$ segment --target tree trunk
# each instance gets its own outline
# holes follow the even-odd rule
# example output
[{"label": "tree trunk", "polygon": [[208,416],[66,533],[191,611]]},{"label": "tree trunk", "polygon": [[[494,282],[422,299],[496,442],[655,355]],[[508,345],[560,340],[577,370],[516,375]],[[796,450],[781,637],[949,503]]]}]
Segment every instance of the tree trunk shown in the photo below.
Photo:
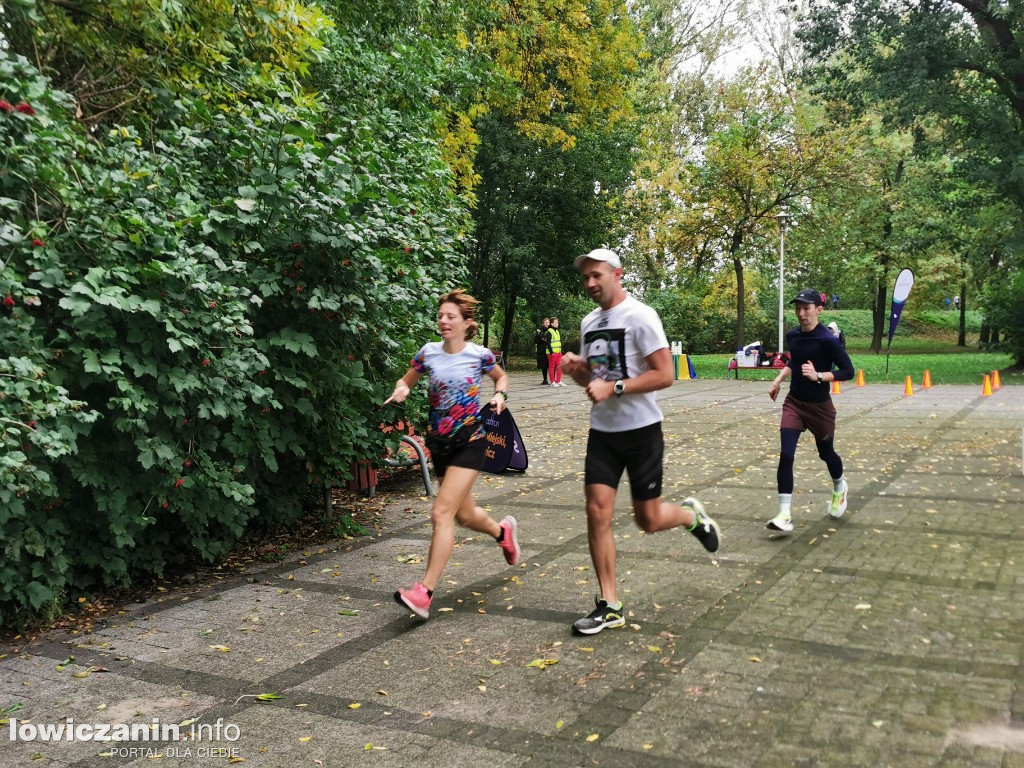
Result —
[{"label": "tree trunk", "polygon": [[737,309],[734,347],[738,349],[744,347],[745,327],[745,295],[744,272],[742,261],[739,257],[739,250],[743,240],[743,231],[738,229],[732,237],[730,251],[733,261],[737,284]]},{"label": "tree trunk", "polygon": [[966,324],[965,320],[966,312],[966,285],[962,283],[960,292],[959,323],[959,330],[957,346],[966,347]]},{"label": "tree trunk", "polygon": [[872,341],[869,350],[880,354],[885,320],[888,314],[886,305],[887,293],[887,269],[883,269],[883,273],[878,282],[876,295],[873,301],[872,311],[873,327]]},{"label": "tree trunk", "polygon": [[470,293],[481,301],[478,313],[478,319],[482,327],[482,338],[481,343],[485,346],[489,346],[489,335],[491,312],[491,307],[489,285],[487,280],[488,270],[488,264],[490,260],[490,249],[483,243],[478,243],[475,252],[474,264],[471,270]]},{"label": "tree trunk", "polygon": [[514,323],[515,312],[518,296],[516,292],[512,292],[506,299],[504,310],[504,325],[502,331],[500,351],[505,355],[505,366],[507,369],[508,363],[508,359],[511,349],[511,342]]},{"label": "tree trunk", "polygon": [[988,344],[990,340],[990,328],[986,320],[981,324],[979,339],[979,344],[983,346]]}]

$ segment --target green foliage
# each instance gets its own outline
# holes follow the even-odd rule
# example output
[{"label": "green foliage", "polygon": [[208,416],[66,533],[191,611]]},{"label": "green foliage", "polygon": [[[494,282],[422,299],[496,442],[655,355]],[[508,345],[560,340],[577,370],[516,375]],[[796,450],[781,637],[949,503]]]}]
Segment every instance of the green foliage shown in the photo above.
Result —
[{"label": "green foliage", "polygon": [[578,132],[594,126],[614,125],[633,114],[628,91],[629,81],[638,68],[638,60],[646,58],[643,37],[635,25],[628,3],[616,0],[489,0],[466,41],[492,62],[504,88],[496,87],[488,95],[488,103],[502,115],[514,120],[518,132],[541,145],[571,149],[577,142]]},{"label": "green foliage", "polygon": [[990,321],[995,328],[1002,329],[1007,335],[1003,346],[1012,354],[1018,368],[1024,366],[1024,268],[1019,266],[1005,280],[994,282],[989,285],[982,299],[988,309]]},{"label": "green foliage", "polygon": [[735,315],[728,308],[709,303],[699,293],[676,289],[648,292],[644,299],[659,313],[667,336],[670,340],[683,341],[683,348],[690,354],[707,353],[731,348],[735,329]]},{"label": "green foliage", "polygon": [[470,264],[473,293],[484,302],[484,316],[499,315],[503,321],[497,345],[507,350],[512,343],[517,308],[521,299],[530,317],[558,315],[563,328],[576,332],[581,315],[571,320],[569,295],[580,296],[579,277],[571,265],[574,257],[606,242],[607,234],[614,225],[613,199],[628,183],[631,160],[628,149],[632,142],[628,130],[578,129],[574,148],[566,150],[547,146],[518,132],[510,120],[490,116],[480,121],[481,146],[478,162],[482,178],[476,211],[476,241]]},{"label": "green foliage", "polygon": [[342,515],[337,517],[331,534],[336,537],[352,537],[369,535],[372,531],[354,520],[348,515]]},{"label": "green foliage", "polygon": [[[907,164],[919,157],[931,158],[932,166],[922,179],[938,179],[931,192],[932,212],[912,205],[892,205],[878,223],[888,226],[902,214],[908,227],[896,237],[908,239],[907,247],[895,249],[921,258],[921,272],[933,279],[924,289],[934,300],[945,293],[965,293],[971,300],[981,293],[991,324],[1006,333],[1010,349],[1024,349],[1017,295],[1006,288],[1019,284],[1021,208],[1024,204],[1024,60],[1019,33],[1024,23],[1024,7],[1019,3],[982,3],[954,0],[920,3],[913,0],[814,0],[800,32],[811,66],[807,74],[817,91],[827,97],[835,120],[850,122],[872,114],[892,135],[903,132]],[[876,347],[882,318],[876,315]]]},{"label": "green foliage", "polygon": [[72,119],[73,103],[23,58],[0,53],[0,98],[30,105],[30,111],[0,111],[0,203],[6,211],[0,229],[0,349],[0,510],[5,558],[0,568],[0,616],[15,624],[61,595],[132,580],[191,558],[216,559],[252,525],[294,520],[310,488],[347,475],[351,461],[384,455],[385,439],[377,426],[395,415],[377,405],[431,323],[434,297],[456,281],[467,210],[451,191],[449,174],[429,133],[429,113],[403,115],[386,108],[339,116],[303,98],[242,104],[230,114],[190,99],[173,101],[174,123],[143,136],[127,125],[90,133]]},{"label": "green foliage", "polygon": [[[820,122],[819,110],[809,100],[759,71],[745,71],[732,82],[722,84],[700,128],[699,147],[693,150],[685,145],[692,141],[682,117],[669,145],[663,148],[663,157],[654,159],[628,199],[633,208],[650,210],[655,222],[641,227],[634,248],[652,266],[645,271],[667,277],[685,285],[699,280],[722,281],[721,270],[731,269],[734,305],[729,310],[735,348],[761,333],[757,305],[749,303],[752,286],[747,286],[747,271],[755,269],[763,258],[765,235],[777,236],[778,224],[775,217],[781,213],[797,214],[846,173],[847,153],[843,134]],[[718,321],[713,334],[717,339],[725,325]]]},{"label": "green foliage", "polygon": [[913,0],[815,0],[801,30],[817,87],[842,101],[851,115],[884,103],[887,123],[910,128],[925,114],[942,116],[973,155],[970,172],[1024,203],[1024,178],[1019,171],[1024,145],[1024,82],[1020,75],[1024,62],[1018,34],[1024,23],[1024,8],[1018,3],[979,3],[966,0],[938,0],[924,4]]},{"label": "green foliage", "polygon": [[181,0],[108,0],[88,3],[56,2],[49,0],[22,0],[7,4],[0,18],[0,37],[9,42],[9,50],[45,64],[55,72],[56,86],[75,93],[80,117],[87,123],[141,122],[165,119],[175,111],[171,103],[176,94],[189,99],[197,98],[230,109],[253,98],[265,98],[282,90],[291,90],[295,76],[307,75],[311,65],[325,55],[325,39],[332,23],[316,5],[293,0],[205,0],[195,3]]}]

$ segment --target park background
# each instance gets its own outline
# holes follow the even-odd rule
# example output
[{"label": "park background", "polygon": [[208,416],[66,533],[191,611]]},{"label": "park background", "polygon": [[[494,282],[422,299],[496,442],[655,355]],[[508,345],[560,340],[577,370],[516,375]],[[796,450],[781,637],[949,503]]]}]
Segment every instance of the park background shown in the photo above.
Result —
[{"label": "park background", "polygon": [[[1020,6],[995,3],[825,0],[811,3],[666,0],[478,0],[177,2],[165,0],[13,0],[0,8],[0,430],[0,626],[53,618],[110,587],[140,584],[195,561],[216,562],[249,534],[290,527],[321,502],[324,486],[345,482],[355,461],[382,457],[393,439],[378,428],[401,414],[379,405],[417,347],[432,336],[437,295],[464,286],[482,300],[483,342],[526,368],[538,318],[558,314],[571,348],[579,319],[591,308],[570,265],[574,256],[602,244],[623,253],[629,289],[660,310],[669,336],[695,357],[700,375],[717,375],[738,346],[777,338],[779,253],[785,237],[785,286],[841,295],[838,313],[857,365],[878,374],[894,275],[908,266],[918,275],[894,345],[893,375],[929,366],[936,381],[976,381],[995,368],[1012,384],[1024,359],[1024,89]],[[758,49],[748,65],[721,67],[732,53]],[[945,297],[959,297],[959,310],[945,311]]]}]

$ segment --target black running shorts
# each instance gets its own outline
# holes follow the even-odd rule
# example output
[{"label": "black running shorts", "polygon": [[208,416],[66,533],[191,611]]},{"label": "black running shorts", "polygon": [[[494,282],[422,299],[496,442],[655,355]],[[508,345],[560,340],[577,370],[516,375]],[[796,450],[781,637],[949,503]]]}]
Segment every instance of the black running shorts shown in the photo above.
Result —
[{"label": "black running shorts", "polygon": [[488,441],[483,436],[448,451],[431,446],[431,458],[434,465],[436,475],[440,478],[444,476],[446,469],[450,466],[456,466],[480,471],[484,465],[486,457],[485,453]]},{"label": "black running shorts", "polygon": [[585,465],[585,483],[605,485],[617,489],[624,469],[629,473],[632,499],[644,501],[660,497],[662,488],[664,445],[661,422],[636,429],[620,432],[604,432],[593,429],[589,432]]}]

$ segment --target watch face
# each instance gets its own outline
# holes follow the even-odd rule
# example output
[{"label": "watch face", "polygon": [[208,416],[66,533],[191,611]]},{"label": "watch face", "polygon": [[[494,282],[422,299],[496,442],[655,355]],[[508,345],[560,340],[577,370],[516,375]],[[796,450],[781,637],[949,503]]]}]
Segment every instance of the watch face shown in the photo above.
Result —
[{"label": "watch face", "polygon": [[615,382],[613,389],[616,394],[620,395],[624,392],[625,388],[624,382],[621,380]]}]

